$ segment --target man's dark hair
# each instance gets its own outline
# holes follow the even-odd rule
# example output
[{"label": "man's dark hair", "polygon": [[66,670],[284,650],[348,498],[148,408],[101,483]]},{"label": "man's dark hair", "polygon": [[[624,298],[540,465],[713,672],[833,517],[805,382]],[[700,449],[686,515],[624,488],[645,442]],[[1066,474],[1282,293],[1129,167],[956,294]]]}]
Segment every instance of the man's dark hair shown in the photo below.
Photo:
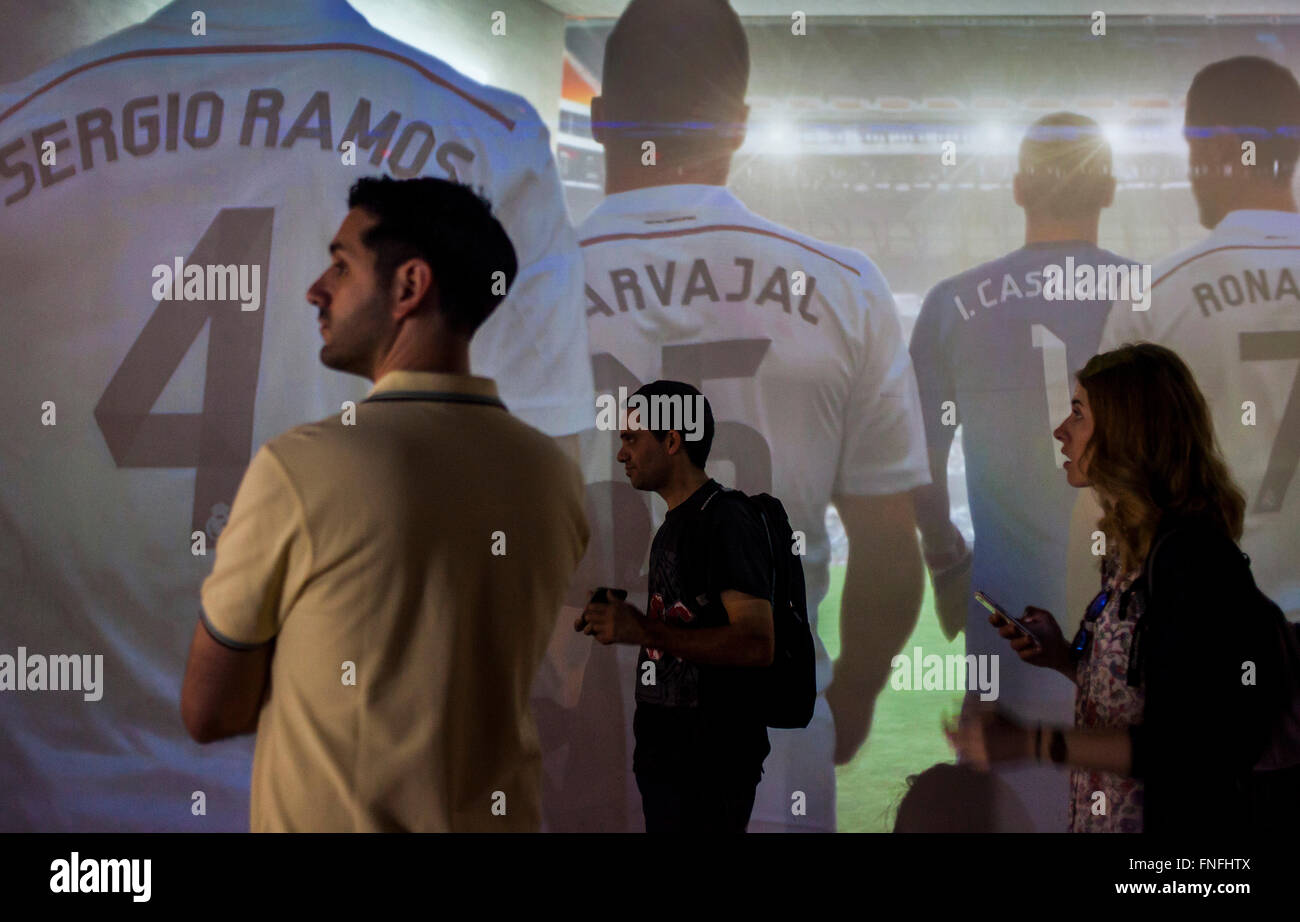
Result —
[{"label": "man's dark hair", "polygon": [[[396,267],[412,258],[422,259],[431,266],[437,298],[437,308],[454,331],[470,337],[503,300],[519,269],[514,248],[501,223],[493,216],[489,201],[471,187],[432,177],[397,180],[387,176],[361,178],[349,189],[348,208],[361,208],[379,221],[361,236],[364,244],[374,252],[377,283],[382,287],[390,286]],[[498,271],[504,274],[504,286],[496,276]]]},{"label": "man's dark hair", "polygon": [[1188,138],[1230,134],[1255,142],[1256,169],[1275,182],[1289,183],[1300,154],[1300,86],[1290,69],[1266,58],[1254,56],[1239,56],[1210,64],[1196,74],[1187,95],[1185,133]]},{"label": "man's dark hair", "polygon": [[1113,192],[1112,151],[1099,126],[1093,119],[1072,112],[1056,112],[1040,118],[1031,125],[1022,141],[1019,152],[1019,170],[1024,207],[1027,211],[1044,213],[1055,219],[1086,218],[1101,210]]},{"label": "man's dark hair", "polygon": [[[605,45],[601,88],[609,119],[623,124],[613,128],[614,133],[640,141],[649,139],[687,149],[734,128],[730,123],[736,108],[744,104],[750,69],[748,41],[739,17],[725,0],[632,0],[619,18]],[[697,126],[684,136],[665,126]]]},{"label": "man's dark hair", "polygon": [[[682,398],[683,410],[686,401],[698,397],[702,399],[704,414],[701,438],[693,442],[686,438],[686,433],[679,429],[688,458],[697,468],[704,469],[710,452],[715,430],[714,418],[709,403],[699,390],[686,383],[668,380],[658,380],[638,388],[633,394],[645,396],[647,404],[646,414],[648,418],[643,421],[646,426],[651,422],[649,408],[653,398],[657,396],[678,396]],[[658,441],[663,442],[671,430],[655,430],[650,431]]]}]

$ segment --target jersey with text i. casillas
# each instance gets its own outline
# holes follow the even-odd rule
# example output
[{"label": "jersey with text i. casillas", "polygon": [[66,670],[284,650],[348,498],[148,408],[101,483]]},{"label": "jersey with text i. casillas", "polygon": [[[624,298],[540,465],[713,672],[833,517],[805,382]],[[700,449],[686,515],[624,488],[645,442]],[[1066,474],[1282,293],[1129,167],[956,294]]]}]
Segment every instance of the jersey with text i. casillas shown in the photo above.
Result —
[{"label": "jersey with text i. casillas", "polygon": [[[1063,618],[1068,526],[1076,491],[1067,482],[1059,443],[1052,434],[1069,414],[1075,373],[1095,354],[1112,300],[1047,298],[1044,275],[1049,266],[1072,268],[1077,279],[1081,267],[1133,266],[1129,260],[1084,241],[1064,241],[1027,246],[939,283],[926,296],[912,334],[910,349],[922,399],[929,450],[940,470],[945,469],[956,426],[960,424],[974,542],[972,587],[986,592],[1014,614],[1031,604]],[[987,612],[971,601],[966,642],[970,653],[1005,653],[1005,644],[986,623]]]},{"label": "jersey with text i. casillas", "polygon": [[1139,340],[1151,341],[1174,350],[1188,366],[1209,405],[1217,441],[1236,484],[1246,496],[1246,513],[1240,547],[1250,556],[1252,571],[1261,590],[1280,605],[1290,621],[1300,621],[1300,487],[1295,476],[1300,459],[1300,215],[1289,212],[1242,209],[1227,214],[1204,240],[1154,265],[1150,307],[1144,312],[1128,304],[1117,304],[1103,333],[1102,350]]},{"label": "jersey with text i. casillas", "polygon": [[293,426],[337,413],[366,394],[369,382],[322,367],[315,309],[304,300],[308,286],[329,264],[328,244],[347,212],[347,189],[360,176],[433,176],[475,185],[491,201],[518,254],[519,274],[507,298],[479,330],[470,352],[475,373],[494,378],[510,411],[552,436],[574,433],[590,425],[592,390],[582,302],[581,262],[543,124],[524,99],[471,81],[436,59],[379,32],[342,0],[257,4],[216,0],[204,4],[206,35],[192,34],[194,5],[172,4],[146,20],[0,89],[0,341],[4,343],[0,503],[0,598],[5,599],[1,647],[105,654],[104,700],[86,708],[53,695],[27,697],[6,722],[0,758],[16,770],[0,819],[5,827],[191,829],[188,797],[199,788],[209,795],[205,829],[246,829],[248,743],[234,742],[199,751],[175,718],[185,645],[196,621],[199,588],[245,467],[258,445]]},{"label": "jersey with text i. casillas", "polygon": [[[721,482],[750,494],[770,492],[784,503],[793,529],[806,537],[807,606],[812,618],[827,591],[830,550],[824,517],[832,496],[902,493],[930,480],[915,382],[892,295],[878,269],[861,253],[817,241],[752,214],[724,187],[699,185],[657,186],[608,196],[578,229],[586,270],[586,310],[597,392],[615,395],[661,377],[691,383],[704,391],[717,423],[707,471]],[[759,823],[834,829],[833,728],[825,698],[820,698],[812,724],[806,730],[774,730],[752,817]],[[591,575],[634,580],[645,571],[646,554],[664,506],[657,496],[647,515],[648,495],[633,490],[616,461],[618,432],[590,432],[583,443],[595,556],[602,541],[611,548],[607,571]],[[825,691],[832,667],[823,644],[816,640],[817,688]],[[619,676],[625,701],[631,698],[636,650],[628,650]],[[806,794],[807,815],[792,816],[791,797],[796,790]]]}]

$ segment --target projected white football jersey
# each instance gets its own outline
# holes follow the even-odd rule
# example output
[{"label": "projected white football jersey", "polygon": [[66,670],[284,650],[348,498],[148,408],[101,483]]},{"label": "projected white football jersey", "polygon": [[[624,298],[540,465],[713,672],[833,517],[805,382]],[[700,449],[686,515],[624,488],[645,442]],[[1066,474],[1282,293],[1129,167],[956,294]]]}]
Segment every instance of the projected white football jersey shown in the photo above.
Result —
[{"label": "projected white football jersey", "polygon": [[[495,378],[508,409],[550,435],[571,434],[591,424],[592,390],[579,258],[543,122],[518,96],[474,83],[439,61],[376,31],[343,1],[257,2],[205,1],[206,35],[191,34],[193,5],[172,4],[145,21],[0,89],[0,294],[1,387],[0,500],[0,648],[105,654],[105,691],[94,705],[52,694],[8,702],[0,761],[12,767],[0,827],[56,829],[247,829],[248,740],[199,750],[176,718],[184,656],[215,541],[247,462],[260,443],[295,425],[334,413],[366,393],[370,383],[322,367],[315,309],[304,300],[308,286],[328,264],[327,244],[347,212],[346,191],[358,177],[383,174],[450,178],[482,188],[514,243],[520,268],[514,288],[472,342],[474,372]],[[188,265],[232,266],[232,273],[189,278]],[[206,817],[189,812],[194,790],[207,792]],[[255,296],[233,293],[242,278]],[[167,281],[180,259],[182,280]]]},{"label": "projected white football jersey", "polygon": [[1205,240],[1154,265],[1149,311],[1135,311],[1127,302],[1116,305],[1102,335],[1103,352],[1130,341],[1147,340],[1175,350],[1190,368],[1211,409],[1216,436],[1235,481],[1246,495],[1247,508],[1241,547],[1250,557],[1256,582],[1295,622],[1300,620],[1300,485],[1295,476],[1300,457],[1300,215],[1280,211],[1238,210],[1226,215]]},{"label": "projected white football jersey", "polygon": [[[891,293],[879,271],[864,255],[787,230],[750,212],[725,187],[676,184],[607,196],[577,231],[585,262],[587,315],[597,393],[613,394],[661,378],[691,382],[706,394],[716,418],[716,434],[706,469],[719,481],[751,494],[768,491],[784,503],[793,529],[806,535],[807,606],[813,618],[828,588],[829,542],[824,521],[832,495],[893,494],[930,482],[915,379]],[[616,461],[617,432],[588,432],[583,440],[592,536],[584,572],[589,583],[628,587],[638,608],[646,603],[644,567],[653,533],[663,519],[664,502],[632,488]],[[769,730],[771,746],[751,823],[834,830],[833,720],[821,696],[812,723],[806,730]],[[618,655],[620,668],[601,672],[612,686],[596,697],[622,694],[629,728],[637,649],[623,646],[616,655],[595,649],[593,657]],[[640,800],[630,775],[631,739],[626,744],[629,825],[640,820]],[[824,692],[832,674],[827,652],[817,640],[817,689]],[[806,794],[807,816],[791,816],[794,791]]]}]

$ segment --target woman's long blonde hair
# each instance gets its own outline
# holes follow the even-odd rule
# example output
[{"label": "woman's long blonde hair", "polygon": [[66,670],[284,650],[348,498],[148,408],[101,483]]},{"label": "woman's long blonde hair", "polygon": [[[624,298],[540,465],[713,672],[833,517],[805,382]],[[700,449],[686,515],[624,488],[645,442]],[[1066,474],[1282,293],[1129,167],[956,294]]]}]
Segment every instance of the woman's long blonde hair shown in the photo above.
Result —
[{"label": "woman's long blonde hair", "polygon": [[1234,541],[1240,540],[1247,498],[1233,481],[1219,449],[1207,404],[1186,364],[1171,349],[1141,341],[1093,357],[1076,376],[1087,394],[1095,426],[1085,453],[1088,479],[1096,490],[1104,513],[1097,525],[1117,554],[1123,573],[1143,564],[1162,514],[1204,516]]}]

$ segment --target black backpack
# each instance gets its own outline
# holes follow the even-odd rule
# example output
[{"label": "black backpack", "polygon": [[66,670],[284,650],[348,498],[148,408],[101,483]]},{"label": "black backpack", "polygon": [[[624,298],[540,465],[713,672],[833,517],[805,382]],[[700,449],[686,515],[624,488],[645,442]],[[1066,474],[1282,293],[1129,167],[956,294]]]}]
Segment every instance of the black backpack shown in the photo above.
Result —
[{"label": "black backpack", "polygon": [[793,532],[785,509],[777,498],[765,493],[746,497],[763,521],[774,563],[774,569],[771,601],[775,639],[774,659],[762,681],[760,709],[767,726],[780,729],[805,728],[811,720],[816,700],[815,658],[813,637],[807,610],[805,581],[800,557],[793,552]]},{"label": "black backpack", "polygon": [[[1300,624],[1290,624],[1278,605],[1260,590],[1254,580],[1249,557],[1238,549],[1244,565],[1246,580],[1241,584],[1246,588],[1247,602],[1264,621],[1273,625],[1281,653],[1289,703],[1283,706],[1274,724],[1269,743],[1255,766],[1256,773],[1295,768],[1300,765]],[[1153,565],[1156,553],[1173,530],[1160,537],[1149,552],[1143,570],[1148,600],[1154,598]]]}]

